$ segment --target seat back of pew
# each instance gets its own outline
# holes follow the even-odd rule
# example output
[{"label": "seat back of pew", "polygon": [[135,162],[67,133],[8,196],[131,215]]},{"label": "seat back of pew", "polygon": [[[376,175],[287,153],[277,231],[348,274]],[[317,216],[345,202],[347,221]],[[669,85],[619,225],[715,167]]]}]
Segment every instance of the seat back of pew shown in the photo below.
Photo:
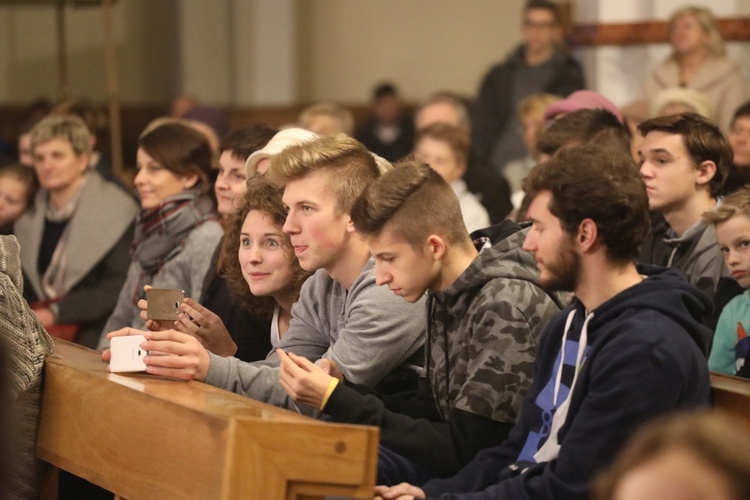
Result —
[{"label": "seat back of pew", "polygon": [[750,379],[741,378],[712,372],[711,377],[713,403],[714,407],[725,411],[739,418],[746,423],[750,431]]},{"label": "seat back of pew", "polygon": [[131,500],[143,498],[282,499],[331,496],[372,497],[377,462],[378,430],[372,427],[333,424],[318,421],[196,382],[186,382],[144,375],[111,375],[98,353],[63,341],[56,341],[56,353],[46,361],[42,408],[37,445],[37,457]]}]

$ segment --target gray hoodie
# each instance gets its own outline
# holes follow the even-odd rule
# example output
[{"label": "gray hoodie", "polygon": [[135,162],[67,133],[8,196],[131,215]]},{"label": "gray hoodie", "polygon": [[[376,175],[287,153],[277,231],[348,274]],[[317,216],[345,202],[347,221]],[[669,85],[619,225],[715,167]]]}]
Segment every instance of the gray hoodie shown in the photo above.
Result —
[{"label": "gray hoodie", "polygon": [[[281,340],[280,349],[314,360],[325,358],[334,361],[347,381],[373,388],[387,375],[404,363],[423,345],[425,332],[424,299],[412,304],[392,294],[387,287],[376,286],[373,262],[371,258],[348,291],[323,270],[319,270],[303,284],[299,301],[292,307],[292,320],[288,331]],[[274,405],[293,409],[297,407],[279,384],[279,360],[273,351],[263,362],[246,363],[234,358],[224,358],[211,354],[206,383]]]}]

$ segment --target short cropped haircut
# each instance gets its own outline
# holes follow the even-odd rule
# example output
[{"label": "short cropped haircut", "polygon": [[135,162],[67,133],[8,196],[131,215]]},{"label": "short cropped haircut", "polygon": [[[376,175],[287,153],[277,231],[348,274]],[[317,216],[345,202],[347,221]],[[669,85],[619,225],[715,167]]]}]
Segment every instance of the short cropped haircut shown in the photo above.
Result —
[{"label": "short cropped haircut", "polygon": [[83,119],[77,116],[69,115],[59,115],[46,117],[37,123],[31,130],[31,144],[32,152],[39,145],[57,138],[62,139],[68,142],[77,156],[86,153],[90,153],[91,140],[92,136]]},{"label": "short cropped haircut", "polygon": [[141,135],[138,142],[139,148],[141,148],[162,167],[179,176],[198,175],[198,180],[195,187],[202,192],[208,191],[208,180],[212,164],[212,149],[206,136],[188,125],[176,122],[166,122]]},{"label": "short cropped haircut", "polygon": [[734,126],[736,121],[741,118],[750,118],[750,101],[743,104],[737,108],[734,114],[730,125],[730,129]]},{"label": "short cropped haircut", "polygon": [[452,244],[458,245],[471,243],[466,230],[458,200],[452,189],[439,174],[424,163],[413,159],[407,159],[396,164],[392,170],[370,185],[355,202],[351,212],[352,221],[357,231],[364,236],[378,236],[387,224],[394,237],[416,248],[421,248],[430,234],[438,234]]},{"label": "short cropped haircut", "polygon": [[528,0],[524,8],[524,14],[528,11],[533,9],[537,9],[546,10],[552,13],[555,23],[559,25],[562,24],[562,18],[557,4],[551,1],[547,0]]},{"label": "short cropped haircut", "polygon": [[653,118],[638,124],[638,131],[644,136],[653,131],[682,136],[683,143],[693,162],[696,167],[705,161],[712,161],[716,166],[716,172],[709,182],[710,196],[715,197],[719,195],[733,161],[733,152],[728,140],[715,123],[696,113],[685,112],[680,114]]},{"label": "short cropped haircut", "polygon": [[688,452],[709,468],[723,477],[730,492],[730,497],[737,500],[750,498],[750,453],[750,435],[743,423],[734,416],[716,410],[704,411],[665,416],[646,424],[626,444],[608,471],[598,477],[594,482],[591,495],[594,500],[608,500],[612,498],[619,483],[629,472],[650,462],[666,451],[681,450]]},{"label": "short cropped haircut", "polygon": [[[247,190],[239,201],[239,207],[230,220],[222,251],[224,258],[220,271],[225,277],[231,293],[238,298],[245,307],[253,314],[260,317],[271,317],[276,303],[272,297],[261,297],[253,295],[244,277],[238,255],[240,246],[242,227],[248,214],[255,209],[270,218],[280,231],[286,221],[287,211],[282,202],[280,188],[272,184],[264,176],[256,176],[249,179],[247,183]],[[300,267],[298,260],[294,256],[294,251],[288,235],[284,234],[282,241],[282,250],[288,258],[292,272],[292,287],[295,293],[294,302],[299,296],[299,291],[303,283],[311,274]]]},{"label": "short cropped haircut", "polygon": [[255,124],[231,131],[222,138],[219,144],[219,152],[229,151],[234,158],[244,161],[253,153],[263,148],[268,142],[278,131],[274,128],[264,124]]},{"label": "short cropped haircut", "polygon": [[531,200],[544,190],[552,193],[548,208],[553,215],[558,218],[564,231],[573,237],[577,235],[579,224],[585,219],[591,219],[596,223],[599,237],[606,248],[607,255],[610,260],[620,263],[634,262],[638,260],[640,248],[649,231],[648,199],[645,186],[631,155],[622,149],[595,143],[564,148],[548,160],[535,166],[524,181],[524,189]]},{"label": "short cropped haircut", "polygon": [[720,205],[712,211],[705,212],[702,217],[705,222],[715,225],[723,223],[736,215],[740,215],[750,219],[750,185],[746,185],[725,197]]},{"label": "short cropped haircut", "polygon": [[621,145],[623,151],[629,152],[631,135],[627,127],[620,123],[616,116],[607,110],[599,109],[583,109],[567,114],[552,122],[549,126],[539,137],[537,143],[537,152],[551,156],[564,147],[592,142],[600,142],[604,138],[608,138],[608,143]]},{"label": "short cropped haircut", "polygon": [[430,138],[448,145],[456,159],[458,163],[466,165],[469,156],[470,148],[470,140],[468,132],[463,128],[444,123],[435,123],[418,132],[415,141],[415,145],[425,138]]},{"label": "short cropped haircut", "polygon": [[325,137],[301,144],[288,147],[280,153],[272,157],[272,162],[267,175],[276,184],[283,185],[290,181],[300,179],[314,172],[323,171],[329,174],[331,188],[336,196],[338,214],[349,213],[354,202],[369,184],[380,176],[380,171],[372,155],[360,142],[344,134],[339,134],[333,137]]}]

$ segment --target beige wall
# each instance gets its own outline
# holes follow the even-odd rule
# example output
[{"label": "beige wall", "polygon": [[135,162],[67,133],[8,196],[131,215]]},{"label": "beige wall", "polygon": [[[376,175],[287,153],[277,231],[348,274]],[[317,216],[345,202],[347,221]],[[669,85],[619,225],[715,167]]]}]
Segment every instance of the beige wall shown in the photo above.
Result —
[{"label": "beige wall", "polygon": [[[373,84],[387,78],[397,83],[408,100],[417,100],[440,88],[472,95],[488,66],[504,57],[519,38],[519,19],[523,0],[331,0],[123,0],[116,2],[116,31],[120,60],[121,101],[132,104],[167,103],[177,92],[191,92],[210,104],[226,105],[290,104],[325,99],[357,104],[367,101]],[[57,85],[54,7],[0,6],[0,103],[22,104],[40,96],[57,97]],[[104,49],[99,8],[68,8],[69,68],[72,94],[104,100]]]},{"label": "beige wall", "polygon": [[317,0],[310,2],[301,2],[299,11],[300,59],[299,95],[302,100],[336,99],[346,102],[361,102],[367,100],[373,84],[386,78],[397,83],[407,99],[418,100],[438,89],[448,89],[466,94],[474,93],[481,77],[490,64],[502,59],[520,39],[520,14],[524,2],[520,0],[475,0],[459,2],[454,0]]},{"label": "beige wall", "polygon": [[[177,27],[174,21],[176,0],[126,0],[116,2],[116,37],[119,49],[121,94],[123,101],[136,103],[159,102],[169,98],[177,76],[176,43]],[[55,8],[48,6],[5,6],[0,6],[0,103],[23,103],[41,96],[53,99],[57,97],[57,85]],[[101,10],[94,7],[78,8],[68,7],[67,12],[68,48],[70,84],[73,95],[80,95],[103,101],[105,94],[104,52]]]}]

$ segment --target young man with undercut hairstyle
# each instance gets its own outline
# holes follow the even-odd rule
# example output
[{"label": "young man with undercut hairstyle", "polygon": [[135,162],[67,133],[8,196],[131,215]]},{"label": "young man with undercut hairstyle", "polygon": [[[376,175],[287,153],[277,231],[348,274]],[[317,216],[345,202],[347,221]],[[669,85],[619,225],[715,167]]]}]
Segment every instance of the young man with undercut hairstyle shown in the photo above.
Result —
[{"label": "young man with undercut hairstyle", "polygon": [[404,480],[420,481],[454,474],[481,449],[504,440],[517,417],[523,395],[531,380],[531,371],[541,330],[563,305],[563,295],[549,295],[540,288],[532,256],[520,247],[527,232],[511,221],[474,233],[474,242],[465,229],[458,200],[443,178],[423,162],[412,160],[399,165],[368,187],[352,208],[352,220],[359,234],[364,234],[375,261],[376,281],[408,302],[417,302],[428,292],[428,335],[422,392],[418,401],[395,397],[379,397],[350,384],[342,384],[305,359],[279,352],[282,361],[281,384],[297,401],[319,407],[336,421],[374,425],[381,427],[379,481],[392,483]]},{"label": "young man with undercut hairstyle", "polygon": [[719,202],[718,197],[732,161],[731,146],[716,124],[694,112],[649,119],[639,125],[638,130],[644,138],[638,154],[641,162],[640,172],[646,185],[650,209],[663,215],[665,222],[655,226],[641,251],[641,262],[676,268],[686,273],[691,283],[713,298],[720,278],[730,277],[717,244],[715,228],[701,219],[702,215],[713,210]]},{"label": "young man with undercut hairstyle", "polygon": [[524,185],[532,199],[529,214],[533,224],[523,247],[534,254],[543,287],[548,290],[573,291],[574,299],[545,328],[535,361],[533,383],[526,395],[517,424],[503,444],[480,452],[473,461],[452,478],[431,480],[420,487],[406,484],[375,489],[382,498],[500,499],[586,499],[591,477],[613,459],[621,445],[641,424],[665,413],[709,405],[710,381],[705,359],[705,329],[698,316],[710,306],[707,298],[674,270],[651,267],[635,268],[640,245],[648,231],[648,199],[631,154],[592,144],[566,148],[532,170]]},{"label": "young man with undercut hairstyle", "polygon": [[[302,286],[299,299],[293,306],[288,330],[281,339],[280,349],[314,361],[333,364],[347,381],[372,389],[399,390],[405,381],[393,378],[400,367],[421,354],[425,331],[421,300],[416,304],[406,303],[376,284],[374,266],[367,245],[354,228],[349,213],[355,200],[368,185],[379,177],[380,172],[373,157],[360,142],[341,134],[289,147],[273,157],[268,175],[272,181],[284,186],[283,201],[289,210],[283,231],[289,235],[301,268],[315,273]],[[144,334],[148,340],[141,345],[145,349],[179,356],[147,356],[148,373],[205,381],[212,385],[282,407],[297,408],[279,384],[279,360],[274,352],[265,361],[246,363],[234,358],[224,358],[206,351],[194,337],[172,330],[161,332],[147,332],[125,329],[109,335]]]}]

